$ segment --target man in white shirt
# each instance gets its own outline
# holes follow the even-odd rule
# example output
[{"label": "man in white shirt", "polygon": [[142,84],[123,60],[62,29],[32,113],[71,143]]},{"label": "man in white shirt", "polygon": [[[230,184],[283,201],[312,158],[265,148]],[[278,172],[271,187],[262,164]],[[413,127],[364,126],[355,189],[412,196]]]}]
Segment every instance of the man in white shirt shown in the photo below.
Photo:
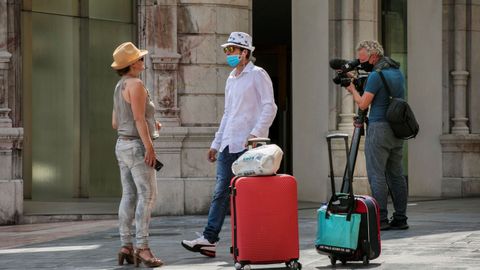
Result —
[{"label": "man in white shirt", "polygon": [[223,117],[208,154],[208,158],[211,163],[217,161],[217,169],[216,184],[209,212],[207,225],[202,234],[198,233],[198,238],[191,241],[183,240],[182,244],[187,250],[200,253],[209,257],[216,257],[216,245],[219,240],[218,236],[222,227],[229,203],[229,185],[233,175],[231,168],[233,162],[246,151],[246,146],[248,139],[256,137],[268,137],[268,131],[276,115],[277,108],[275,104],[271,79],[265,70],[254,65],[249,59],[254,49],[251,36],[242,32],[232,32],[227,42],[221,46],[225,51],[227,64],[234,69],[230,74],[226,82],[225,93],[225,107]]}]

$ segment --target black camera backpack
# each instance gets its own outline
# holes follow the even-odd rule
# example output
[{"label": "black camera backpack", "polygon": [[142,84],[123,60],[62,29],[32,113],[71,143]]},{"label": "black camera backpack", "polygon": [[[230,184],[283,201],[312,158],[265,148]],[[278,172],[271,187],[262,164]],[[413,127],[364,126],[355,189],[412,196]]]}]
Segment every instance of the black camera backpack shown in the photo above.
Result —
[{"label": "black camera backpack", "polygon": [[377,70],[382,80],[385,87],[389,94],[390,100],[388,108],[387,107],[386,117],[396,137],[402,139],[407,140],[413,138],[415,138],[419,131],[419,125],[412,110],[409,105],[403,98],[393,97],[387,82],[381,70]]}]

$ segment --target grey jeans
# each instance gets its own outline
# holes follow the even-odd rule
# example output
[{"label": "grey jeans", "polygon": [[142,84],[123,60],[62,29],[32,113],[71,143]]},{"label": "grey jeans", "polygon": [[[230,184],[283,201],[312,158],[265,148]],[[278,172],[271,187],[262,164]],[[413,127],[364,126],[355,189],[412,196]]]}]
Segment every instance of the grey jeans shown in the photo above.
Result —
[{"label": "grey jeans", "polygon": [[388,189],[390,189],[395,211],[393,214],[394,219],[403,220],[407,219],[406,214],[408,194],[406,180],[403,174],[402,162],[403,140],[395,137],[392,130],[387,122],[375,122],[369,124],[365,141],[365,152],[367,173],[373,197],[376,199],[380,207],[380,220],[388,220],[387,202],[388,198]]},{"label": "grey jeans", "polygon": [[155,202],[157,194],[157,187],[155,170],[144,162],[145,149],[140,139],[134,140],[124,140],[118,139],[115,150],[120,170],[122,189],[122,197],[119,208],[119,231],[122,245],[132,245],[132,233],[133,221],[135,221],[135,227],[136,231],[135,235],[137,248],[143,248],[148,247],[148,235],[151,212]]}]

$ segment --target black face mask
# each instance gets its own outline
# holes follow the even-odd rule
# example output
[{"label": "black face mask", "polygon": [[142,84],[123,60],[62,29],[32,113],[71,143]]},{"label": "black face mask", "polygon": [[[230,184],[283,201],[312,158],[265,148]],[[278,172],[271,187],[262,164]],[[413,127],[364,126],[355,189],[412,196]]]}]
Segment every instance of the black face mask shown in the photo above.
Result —
[{"label": "black face mask", "polygon": [[374,65],[370,63],[367,61],[363,63],[361,63],[361,69],[367,72],[369,72],[373,71]]}]

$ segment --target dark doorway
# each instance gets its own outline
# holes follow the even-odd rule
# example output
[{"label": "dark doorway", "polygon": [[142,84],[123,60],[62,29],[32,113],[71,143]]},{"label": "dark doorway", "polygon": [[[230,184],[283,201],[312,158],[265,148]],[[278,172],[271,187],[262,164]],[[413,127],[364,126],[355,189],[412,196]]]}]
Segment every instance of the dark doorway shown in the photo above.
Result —
[{"label": "dark doorway", "polygon": [[275,99],[278,109],[277,115],[273,124],[270,130],[270,137],[274,143],[280,146],[284,152],[282,164],[279,172],[286,173],[292,173],[291,150],[291,135],[292,131],[291,124],[291,28],[291,0],[278,0],[274,2],[266,0],[253,0],[253,43],[256,48],[253,55],[256,59],[255,64],[265,69],[271,77],[274,89]]}]

